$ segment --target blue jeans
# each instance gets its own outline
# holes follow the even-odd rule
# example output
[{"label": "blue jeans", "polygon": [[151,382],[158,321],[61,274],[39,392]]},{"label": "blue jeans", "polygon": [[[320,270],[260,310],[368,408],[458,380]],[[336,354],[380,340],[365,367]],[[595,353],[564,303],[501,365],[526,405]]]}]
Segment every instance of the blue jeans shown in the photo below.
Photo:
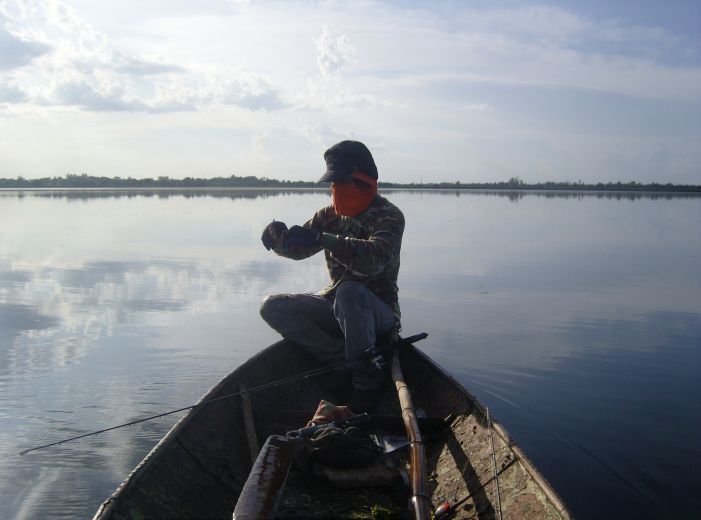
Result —
[{"label": "blue jeans", "polygon": [[[313,294],[281,294],[268,296],[263,300],[260,311],[264,320],[284,337],[298,343],[320,361],[325,364],[343,360],[349,360],[362,356],[365,350],[375,345],[377,337],[387,333],[396,325],[397,319],[390,307],[376,296],[364,285],[358,282],[349,281],[343,283],[337,288],[333,302],[327,298]],[[354,389],[368,389],[375,388],[382,383],[384,375],[373,367],[369,361],[361,360],[350,363],[345,367],[351,371]]]}]

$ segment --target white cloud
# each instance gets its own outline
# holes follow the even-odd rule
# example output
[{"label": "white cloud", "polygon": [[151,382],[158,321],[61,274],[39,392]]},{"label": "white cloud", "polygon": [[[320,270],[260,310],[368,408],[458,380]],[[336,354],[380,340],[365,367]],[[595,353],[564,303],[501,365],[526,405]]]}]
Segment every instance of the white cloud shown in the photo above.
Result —
[{"label": "white cloud", "polygon": [[0,70],[22,67],[30,63],[34,58],[43,57],[30,72],[24,74],[25,88],[16,82],[0,90],[4,103],[15,103],[32,101],[46,107],[53,106],[75,107],[82,110],[100,112],[146,112],[157,113],[195,110],[206,106],[229,105],[249,110],[279,110],[290,106],[269,78],[216,64],[198,64],[186,66],[169,61],[161,56],[134,55],[111,45],[108,37],[98,31],[72,8],[56,0],[38,0],[34,2],[15,1],[7,3],[2,13],[11,25],[24,27],[24,34],[42,35],[49,43],[18,36],[0,27],[0,42],[7,51],[0,54]]},{"label": "white cloud", "polygon": [[51,97],[47,100],[47,104],[53,104],[73,106],[92,111],[148,111],[148,106],[139,100],[128,96],[120,86],[112,84],[92,85],[82,79],[58,83],[51,92]]},{"label": "white cloud", "polygon": [[0,70],[7,70],[22,67],[28,64],[34,59],[51,51],[51,46],[39,40],[34,40],[14,34],[4,27],[0,26]]},{"label": "white cloud", "polygon": [[221,87],[221,95],[214,99],[225,104],[235,105],[244,108],[255,110],[278,110],[290,106],[281,97],[280,92],[274,87],[269,79],[255,75],[239,73],[223,80]]},{"label": "white cloud", "polygon": [[39,100],[45,105],[77,107],[84,110],[100,112],[116,111],[158,113],[196,110],[202,107],[228,105],[254,111],[263,110],[271,111],[283,109],[290,105],[280,97],[279,92],[264,78],[242,73],[222,76],[199,77],[194,73],[181,74],[173,78],[149,84],[153,92],[148,96],[140,96],[135,93],[138,86],[127,77],[107,73],[88,76],[79,75],[53,84]]},{"label": "white cloud", "polygon": [[321,110],[326,111],[342,109],[368,110],[373,109],[401,108],[401,105],[380,97],[374,94],[360,91],[363,85],[354,88],[350,82],[339,76],[326,76],[307,80],[306,89],[296,95],[297,108],[312,111]]},{"label": "white cloud", "polygon": [[233,6],[238,8],[247,6],[251,5],[251,0],[225,0],[226,2],[227,3]]},{"label": "white cloud", "polygon": [[27,95],[17,84],[9,83],[0,83],[0,103],[21,103],[27,100]]},{"label": "white cloud", "polygon": [[179,73],[186,72],[184,68],[175,64],[166,62],[161,59],[157,59],[151,60],[134,57],[122,52],[116,51],[114,54],[114,66],[116,71],[124,74],[136,76],[147,76],[174,73]]},{"label": "white cloud", "polygon": [[305,110],[321,110],[350,109],[365,110],[379,108],[400,108],[398,104],[363,90],[365,85],[356,86],[355,82],[349,80],[342,73],[343,69],[352,64],[351,56],[356,52],[348,36],[342,35],[334,36],[327,26],[323,26],[321,35],[314,41],[317,52],[318,77],[309,77],[306,82],[306,89],[296,94],[297,108]]},{"label": "white cloud", "polygon": [[326,147],[330,146],[335,143],[353,136],[348,132],[343,132],[335,130],[325,123],[318,121],[317,122],[304,124],[302,126],[302,132],[310,142]]},{"label": "white cloud", "polygon": [[476,104],[472,104],[464,105],[462,108],[463,110],[473,112],[483,112],[495,110],[492,106],[484,103]]},{"label": "white cloud", "polygon": [[315,40],[316,49],[318,53],[317,58],[317,64],[322,77],[328,77],[340,71],[350,60],[350,58],[354,51],[347,36],[343,35],[335,36],[331,33],[327,26],[323,26],[321,36]]}]

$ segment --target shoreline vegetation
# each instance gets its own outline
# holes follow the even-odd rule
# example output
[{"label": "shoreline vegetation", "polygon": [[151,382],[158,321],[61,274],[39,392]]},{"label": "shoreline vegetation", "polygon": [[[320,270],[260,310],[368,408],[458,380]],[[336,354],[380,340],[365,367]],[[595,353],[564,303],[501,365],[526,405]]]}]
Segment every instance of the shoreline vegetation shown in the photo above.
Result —
[{"label": "shoreline vegetation", "polygon": [[[319,189],[320,185],[315,182],[281,180],[252,176],[238,176],[206,178],[186,177],[182,179],[176,179],[165,176],[141,179],[116,177],[101,177],[84,174],[78,175],[68,174],[63,177],[47,177],[35,179],[17,178],[0,178],[0,189],[157,189],[230,188],[281,189]],[[652,183],[626,182],[591,183],[575,182],[555,182],[527,183],[518,177],[513,177],[507,181],[501,182],[467,183],[459,182],[405,183],[379,182],[380,189],[452,190],[480,190],[571,191],[666,192],[701,193],[701,185],[683,185]]]}]

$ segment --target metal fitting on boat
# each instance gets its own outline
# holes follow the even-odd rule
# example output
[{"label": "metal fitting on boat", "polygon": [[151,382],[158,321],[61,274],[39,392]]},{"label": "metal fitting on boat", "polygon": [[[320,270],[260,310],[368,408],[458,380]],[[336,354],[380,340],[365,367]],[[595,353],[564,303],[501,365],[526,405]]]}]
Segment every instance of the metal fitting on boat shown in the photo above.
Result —
[{"label": "metal fitting on boat", "polygon": [[386,363],[383,355],[379,352],[375,346],[372,346],[367,349],[364,352],[370,362],[376,370],[382,370],[386,367]]}]

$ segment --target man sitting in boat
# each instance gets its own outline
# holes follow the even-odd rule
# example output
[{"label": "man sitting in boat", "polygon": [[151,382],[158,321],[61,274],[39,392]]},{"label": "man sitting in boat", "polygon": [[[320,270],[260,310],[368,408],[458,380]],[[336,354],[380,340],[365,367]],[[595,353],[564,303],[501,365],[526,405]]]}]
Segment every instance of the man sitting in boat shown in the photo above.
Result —
[{"label": "man sitting in boat", "polygon": [[[401,244],[405,223],[402,211],[377,193],[378,171],[370,151],[364,144],[356,141],[341,141],[324,153],[327,169],[319,183],[331,183],[332,204],[321,209],[302,226],[295,225],[288,229],[284,223],[274,221],[265,228],[262,237],[263,245],[279,255],[297,260],[307,258],[323,250],[331,280],[327,287],[315,294],[282,294],[267,296],[261,306],[261,315],[266,322],[283,336],[299,344],[324,364],[360,358],[382,338],[399,329],[398,278]],[[366,357],[362,360],[348,363],[329,380],[336,391],[341,393],[344,382],[348,388],[352,384],[352,396],[347,404],[356,413],[368,411],[374,406],[387,376],[386,372],[375,368]]]}]

